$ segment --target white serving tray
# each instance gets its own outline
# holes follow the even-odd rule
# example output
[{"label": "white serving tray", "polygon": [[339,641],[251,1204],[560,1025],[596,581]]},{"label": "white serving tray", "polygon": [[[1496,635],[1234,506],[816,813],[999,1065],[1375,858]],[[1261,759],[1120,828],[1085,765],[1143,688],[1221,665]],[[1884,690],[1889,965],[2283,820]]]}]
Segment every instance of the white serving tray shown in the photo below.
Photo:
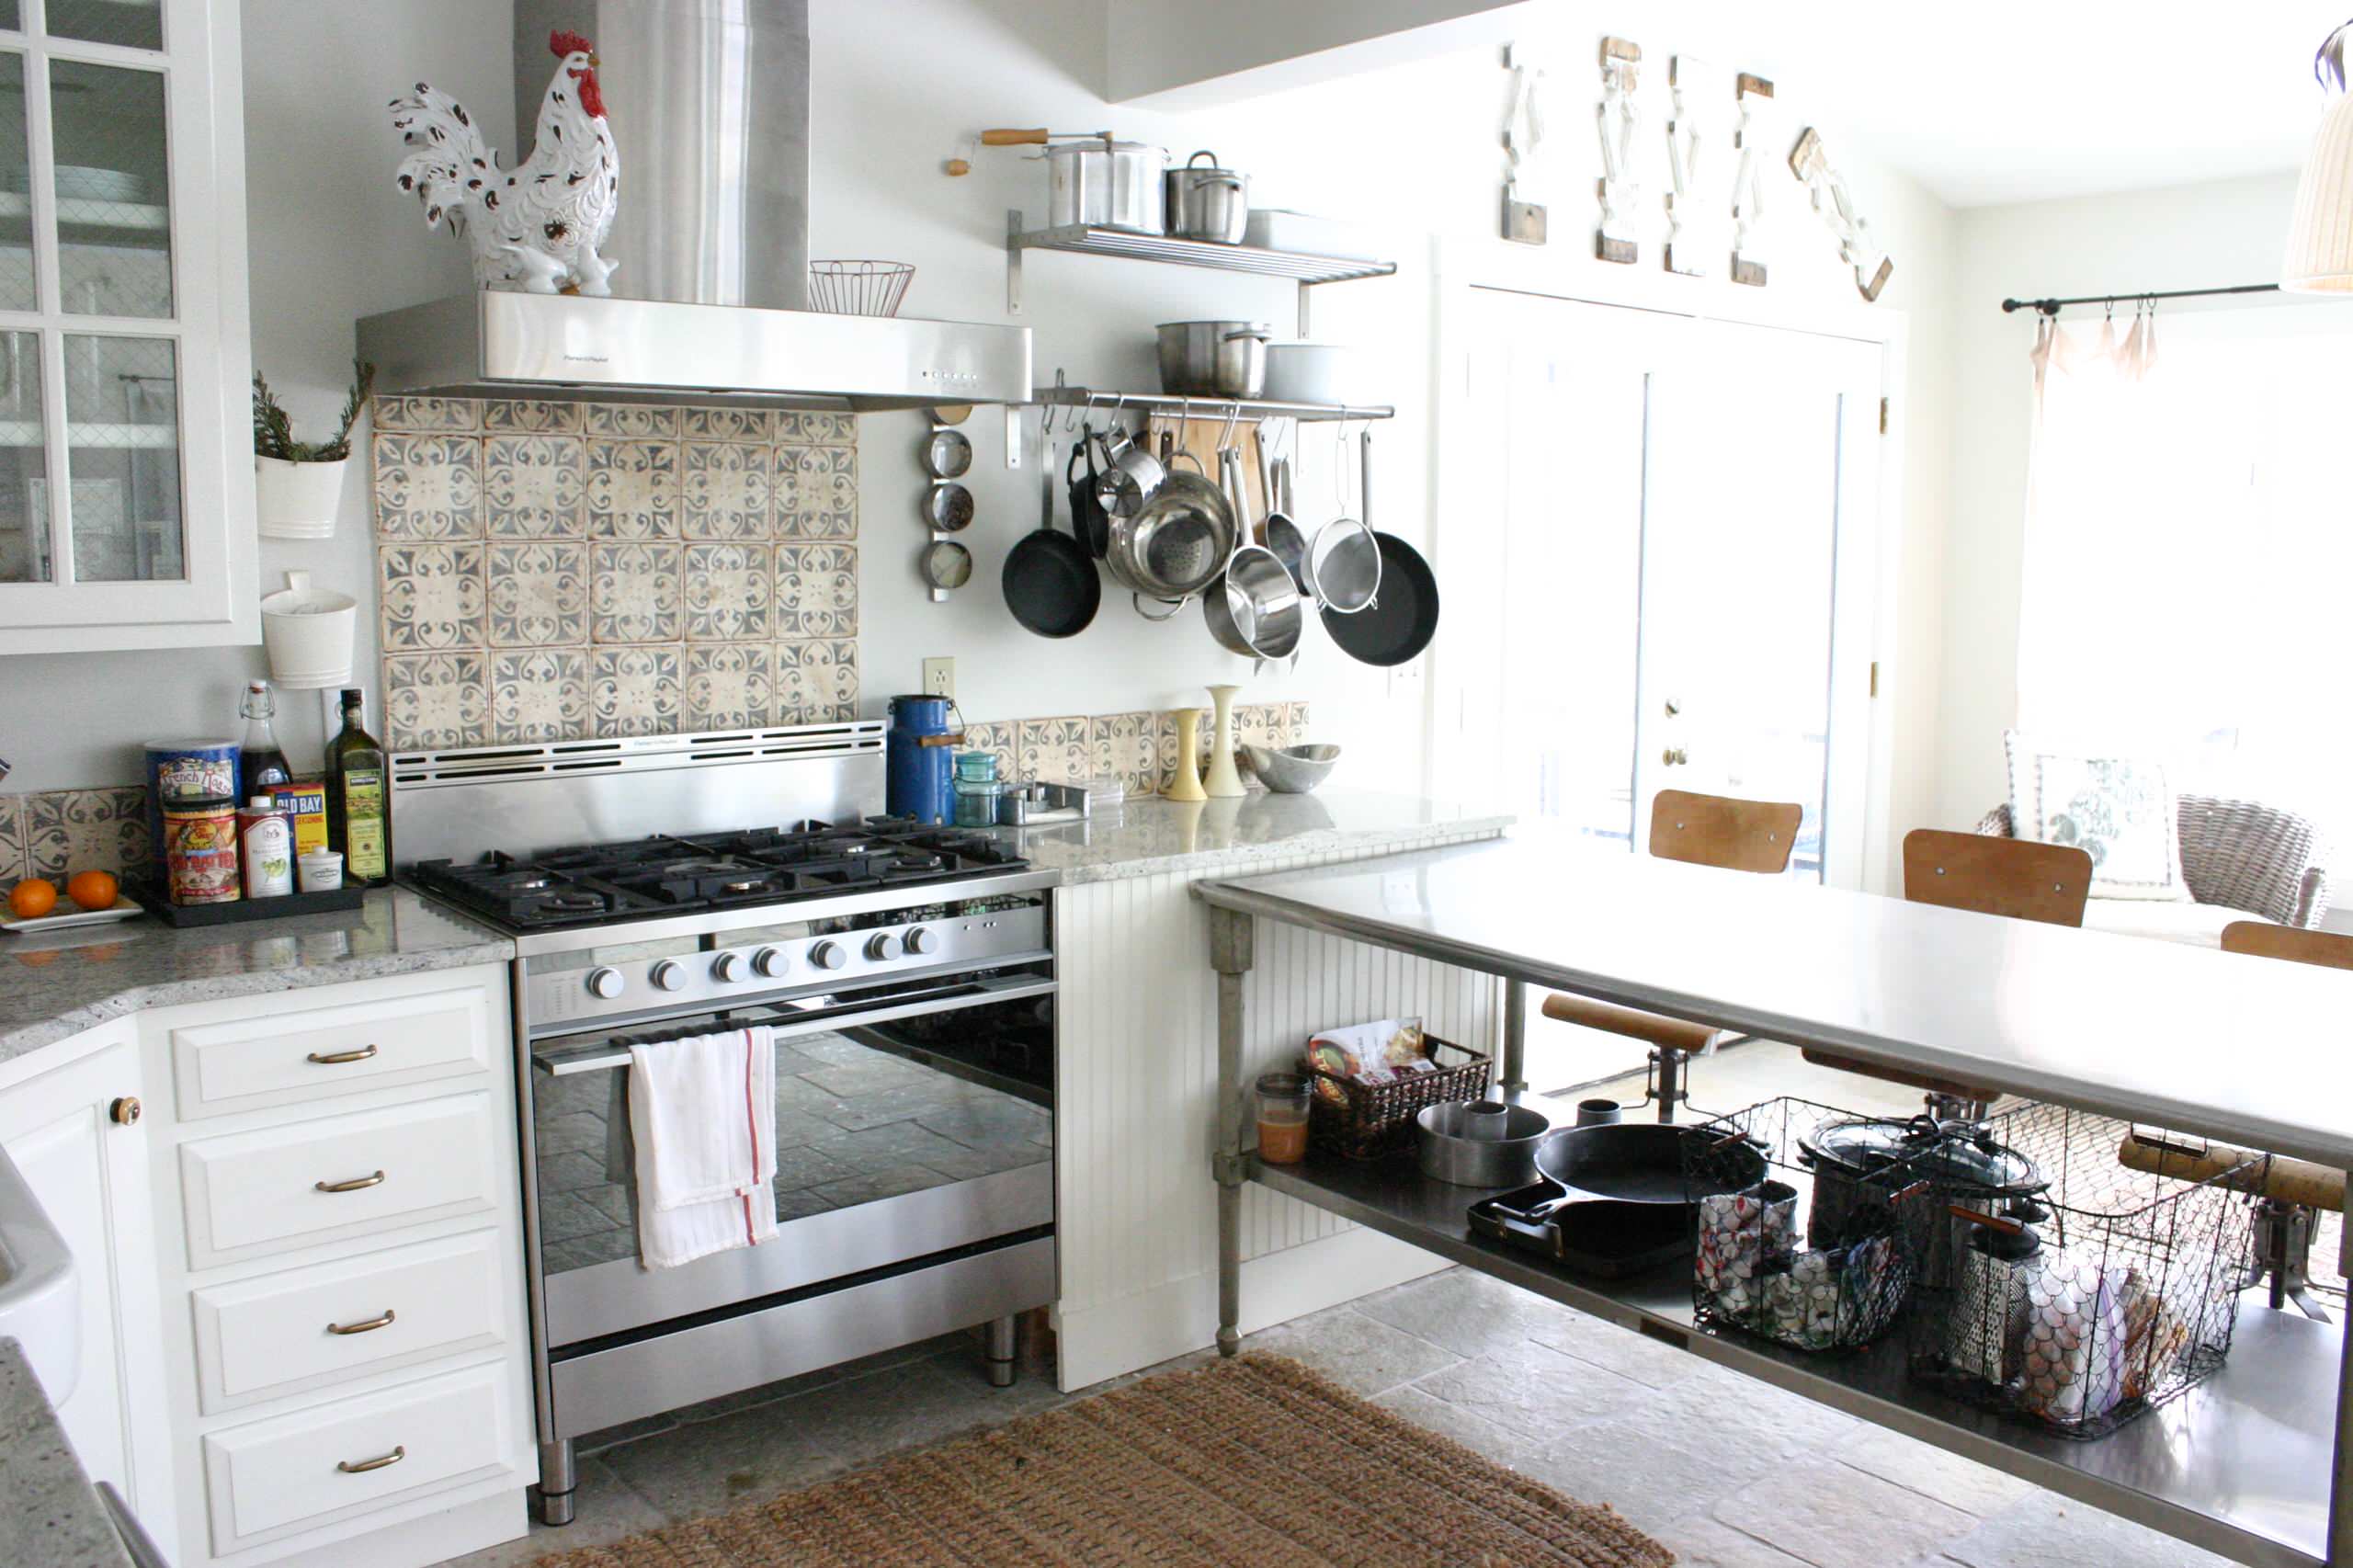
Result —
[{"label": "white serving tray", "polygon": [[119,893],[116,903],[106,909],[85,910],[74,905],[70,898],[60,896],[59,904],[63,912],[28,919],[13,918],[0,919],[0,930],[28,935],[55,930],[121,921],[143,914],[141,906],[127,896]]}]

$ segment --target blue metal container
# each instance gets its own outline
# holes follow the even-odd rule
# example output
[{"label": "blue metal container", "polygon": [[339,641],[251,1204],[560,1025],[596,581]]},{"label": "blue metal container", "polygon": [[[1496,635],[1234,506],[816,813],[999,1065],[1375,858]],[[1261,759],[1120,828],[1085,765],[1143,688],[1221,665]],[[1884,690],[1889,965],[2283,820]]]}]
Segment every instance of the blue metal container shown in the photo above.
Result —
[{"label": "blue metal container", "polygon": [[951,726],[952,699],[926,695],[894,696],[889,702],[890,725],[886,744],[886,810],[891,813],[934,824],[947,824],[952,812],[951,780],[954,752],[952,739],[961,733],[961,719]]},{"label": "blue metal container", "polygon": [[156,740],[145,744],[142,779],[146,788],[151,863],[159,878],[165,863],[165,848],[163,814],[165,810],[199,803],[229,802],[233,812],[237,802],[240,746],[236,742],[223,739]]}]

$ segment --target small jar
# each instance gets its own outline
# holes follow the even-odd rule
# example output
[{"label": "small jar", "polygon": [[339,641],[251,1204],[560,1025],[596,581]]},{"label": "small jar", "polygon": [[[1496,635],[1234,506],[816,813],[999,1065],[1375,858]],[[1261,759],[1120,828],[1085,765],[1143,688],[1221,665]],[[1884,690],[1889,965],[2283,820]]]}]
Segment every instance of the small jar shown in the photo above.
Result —
[{"label": "small jar", "polygon": [[1287,1165],[1301,1162],[1306,1153],[1313,1081],[1303,1074],[1281,1072],[1262,1074],[1256,1083],[1258,1157],[1265,1163]]},{"label": "small jar", "polygon": [[300,892],[306,893],[337,891],[341,888],[343,877],[343,856],[339,852],[324,849],[316,849],[301,854],[296,862]]},{"label": "small jar", "polygon": [[1005,788],[996,776],[997,758],[993,752],[966,751],[957,755],[953,785],[955,824],[967,827],[990,827],[997,823],[999,799]]}]

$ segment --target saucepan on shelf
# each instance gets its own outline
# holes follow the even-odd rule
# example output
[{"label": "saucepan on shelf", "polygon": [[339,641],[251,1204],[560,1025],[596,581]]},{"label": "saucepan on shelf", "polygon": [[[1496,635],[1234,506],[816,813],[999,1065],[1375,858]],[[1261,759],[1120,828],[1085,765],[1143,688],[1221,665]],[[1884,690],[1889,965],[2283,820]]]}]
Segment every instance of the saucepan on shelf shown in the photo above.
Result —
[{"label": "saucepan on shelf", "polygon": [[982,143],[990,146],[1040,146],[1048,167],[1048,226],[1057,228],[1082,226],[1117,229],[1148,234],[1165,233],[1164,177],[1170,156],[1165,147],[1115,139],[1110,132],[1060,133],[1040,129],[994,129],[981,133]]},{"label": "saucepan on shelf", "polygon": [[1157,327],[1159,371],[1164,393],[1254,401],[1265,395],[1267,346],[1271,334],[1266,323],[1236,320],[1206,320],[1164,323]]}]

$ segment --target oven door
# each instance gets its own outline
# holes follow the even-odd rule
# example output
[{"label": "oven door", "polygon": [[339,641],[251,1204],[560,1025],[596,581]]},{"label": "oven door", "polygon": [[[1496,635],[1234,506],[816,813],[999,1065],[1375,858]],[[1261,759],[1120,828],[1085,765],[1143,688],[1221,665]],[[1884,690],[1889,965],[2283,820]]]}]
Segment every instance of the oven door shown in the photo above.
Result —
[{"label": "oven door", "polygon": [[[550,1350],[858,1276],[1051,1227],[1053,1216],[1051,971],[1044,965],[852,990],[664,1021],[658,1029],[560,1037],[533,1043],[531,1081],[540,1249]],[[638,1261],[633,1168],[627,1109],[630,1043],[765,1024],[775,1033],[778,1236],[757,1247],[729,1250],[673,1269],[647,1270]]]}]

